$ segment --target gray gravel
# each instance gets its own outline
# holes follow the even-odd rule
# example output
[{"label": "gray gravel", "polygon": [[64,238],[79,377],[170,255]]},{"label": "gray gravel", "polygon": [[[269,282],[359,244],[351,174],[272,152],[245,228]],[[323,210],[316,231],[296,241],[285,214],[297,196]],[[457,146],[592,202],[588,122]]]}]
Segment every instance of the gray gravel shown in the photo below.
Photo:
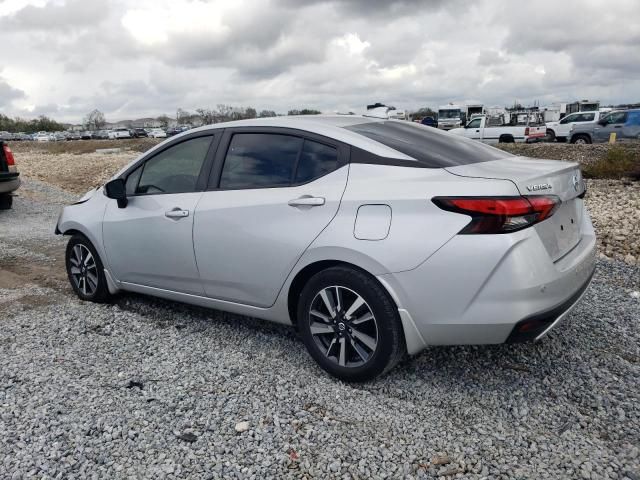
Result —
[{"label": "gray gravel", "polygon": [[17,260],[43,259],[52,276],[27,275],[25,282],[2,292],[13,296],[0,310],[0,478],[299,478],[640,479],[640,327],[640,300],[632,294],[640,290],[640,268],[601,259],[593,285],[568,320],[537,345],[434,348],[403,364],[376,382],[354,386],[333,380],[316,367],[291,329],[242,317],[134,295],[123,295],[112,305],[83,304],[73,296],[59,273],[62,242],[51,235],[59,205],[69,200],[62,192],[30,182],[12,212],[0,212],[0,267],[17,274]]}]

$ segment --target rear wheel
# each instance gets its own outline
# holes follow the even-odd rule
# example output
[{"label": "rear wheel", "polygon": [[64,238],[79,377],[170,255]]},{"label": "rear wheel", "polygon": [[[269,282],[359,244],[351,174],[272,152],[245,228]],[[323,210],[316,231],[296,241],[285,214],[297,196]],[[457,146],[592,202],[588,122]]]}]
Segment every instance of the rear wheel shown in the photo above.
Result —
[{"label": "rear wheel", "polygon": [[590,137],[587,135],[578,134],[580,135],[576,135],[571,138],[571,143],[574,144],[590,144],[592,143]]},{"label": "rear wheel", "polygon": [[361,271],[348,267],[334,267],[320,272],[310,279],[302,290],[297,312],[298,326],[307,350],[320,366],[331,375],[346,381],[368,381],[393,368],[405,354],[406,349],[397,307],[382,286],[371,276]]},{"label": "rear wheel", "polygon": [[0,210],[6,210],[11,209],[13,201],[13,197],[9,194],[2,194],[4,195],[0,195]]},{"label": "rear wheel", "polygon": [[80,299],[100,303],[106,302],[111,296],[108,290],[106,279],[104,273],[104,267],[94,247],[88,239],[83,235],[78,234],[71,237],[67,245],[65,258],[68,277],[74,291]]},{"label": "rear wheel", "polygon": [[509,135],[503,135],[499,137],[499,143],[513,143],[515,142],[513,136]]},{"label": "rear wheel", "polygon": [[553,130],[549,129],[547,129],[546,136],[546,141],[550,142],[554,142],[556,138],[555,133]]}]

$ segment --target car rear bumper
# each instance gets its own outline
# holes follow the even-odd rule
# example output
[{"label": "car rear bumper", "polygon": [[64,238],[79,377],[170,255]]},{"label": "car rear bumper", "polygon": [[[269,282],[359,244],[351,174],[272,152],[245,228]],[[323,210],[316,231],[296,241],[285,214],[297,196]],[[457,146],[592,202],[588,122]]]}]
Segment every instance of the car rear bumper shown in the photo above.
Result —
[{"label": "car rear bumper", "polygon": [[515,325],[511,333],[505,343],[521,343],[538,340],[545,336],[549,331],[562,321],[571,310],[580,300],[584,295],[590,284],[595,272],[595,269],[587,280],[572,297],[556,307],[544,312],[538,313],[520,321]]},{"label": "car rear bumper", "polygon": [[[559,260],[553,263],[534,227],[506,235],[457,235],[421,265],[413,270],[383,275],[378,277],[391,293],[400,310],[406,337],[407,329],[419,333],[420,341],[423,345],[494,344],[517,340],[513,333],[515,328],[525,321],[538,320],[534,340],[544,335],[577,301],[588,285],[595,268],[596,237],[586,210],[582,220],[580,242]],[[408,348],[411,354],[420,351],[419,346],[414,345]]]},{"label": "car rear bumper", "polygon": [[14,191],[18,189],[21,183],[18,172],[0,172],[0,193],[9,193]]}]

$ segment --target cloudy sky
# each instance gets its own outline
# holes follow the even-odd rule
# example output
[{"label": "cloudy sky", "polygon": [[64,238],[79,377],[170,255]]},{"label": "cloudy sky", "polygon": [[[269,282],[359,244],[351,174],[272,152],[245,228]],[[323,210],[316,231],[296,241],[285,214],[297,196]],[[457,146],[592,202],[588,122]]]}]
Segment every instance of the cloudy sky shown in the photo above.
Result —
[{"label": "cloudy sky", "polygon": [[28,117],[45,114],[64,121],[79,122],[90,109],[101,108],[109,121],[163,114],[174,115],[178,107],[189,110],[223,103],[285,112],[291,108],[313,107],[325,111],[362,111],[365,104],[380,101],[402,108],[434,107],[450,101],[471,100],[490,105],[506,105],[515,101],[548,103],[586,98],[616,103],[640,100],[640,0],[525,0],[387,0],[0,0],[0,113]]}]

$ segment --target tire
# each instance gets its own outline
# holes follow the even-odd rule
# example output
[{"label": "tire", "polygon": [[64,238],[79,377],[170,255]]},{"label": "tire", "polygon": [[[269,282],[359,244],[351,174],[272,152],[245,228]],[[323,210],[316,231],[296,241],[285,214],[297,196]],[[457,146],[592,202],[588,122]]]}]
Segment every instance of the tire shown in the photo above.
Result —
[{"label": "tire", "polygon": [[4,195],[0,195],[0,210],[8,210],[12,208],[13,200],[13,199],[12,195],[8,194],[2,194]]},{"label": "tire", "polygon": [[69,281],[76,295],[82,300],[98,303],[102,303],[107,302],[111,298],[104,273],[104,268],[100,258],[91,242],[85,236],[80,234],[76,234],[70,238],[66,248],[65,262]]},{"label": "tire", "polygon": [[548,142],[554,142],[556,139],[555,133],[553,130],[549,129],[547,129],[547,132],[545,140]]},{"label": "tire", "polygon": [[580,134],[573,136],[571,139],[571,143],[574,144],[590,144],[592,143],[591,138],[587,135]]},{"label": "tire", "polygon": [[500,137],[499,138],[499,143],[515,143],[515,142],[514,138],[510,135],[504,135]]},{"label": "tire", "polygon": [[[406,346],[397,308],[387,291],[370,274],[345,266],[340,266],[323,270],[312,277],[302,290],[297,309],[298,327],[307,350],[322,369],[342,380],[352,382],[368,381],[391,370],[406,354]],[[338,290],[341,298],[340,309],[338,305]],[[361,305],[350,312],[357,304]],[[334,309],[332,317],[331,305]]]}]

